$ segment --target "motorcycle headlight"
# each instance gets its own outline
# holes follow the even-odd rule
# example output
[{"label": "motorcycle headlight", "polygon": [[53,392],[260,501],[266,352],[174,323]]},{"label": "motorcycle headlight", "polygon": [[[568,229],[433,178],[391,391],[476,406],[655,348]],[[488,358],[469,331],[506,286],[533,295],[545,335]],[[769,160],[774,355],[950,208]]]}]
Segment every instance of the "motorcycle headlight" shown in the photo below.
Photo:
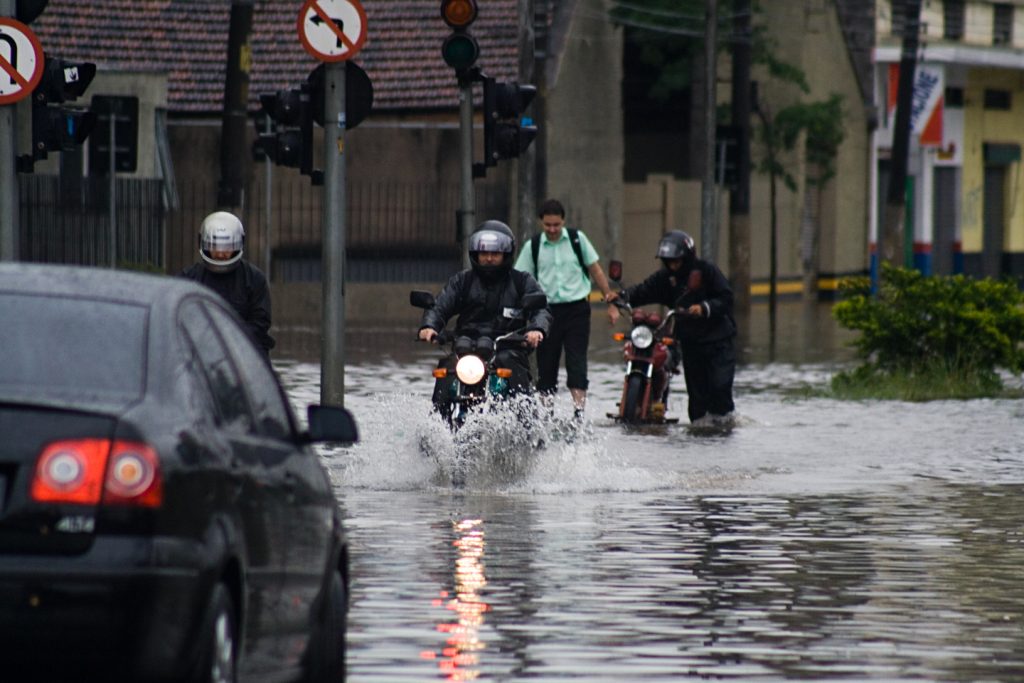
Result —
[{"label": "motorcycle headlight", "polygon": [[653,342],[654,336],[652,331],[650,328],[641,325],[634,328],[631,333],[631,340],[635,348],[644,349],[650,347]]},{"label": "motorcycle headlight", "polygon": [[479,383],[485,377],[485,366],[483,361],[478,357],[474,355],[467,355],[460,358],[456,365],[456,373],[458,378],[463,384],[470,385]]}]

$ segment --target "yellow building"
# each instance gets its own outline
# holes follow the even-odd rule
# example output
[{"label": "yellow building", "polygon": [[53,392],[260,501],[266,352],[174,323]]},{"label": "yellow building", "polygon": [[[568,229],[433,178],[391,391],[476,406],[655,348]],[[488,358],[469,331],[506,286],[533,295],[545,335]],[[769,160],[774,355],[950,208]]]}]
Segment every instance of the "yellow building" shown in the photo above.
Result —
[{"label": "yellow building", "polygon": [[[1024,144],[1024,27],[1024,4],[978,0],[934,0],[922,4],[920,41],[915,82],[910,151],[908,159],[908,211],[907,262],[926,272],[944,273],[959,272],[980,276],[1024,275],[1024,189],[1021,184],[1021,149]],[[878,209],[871,217],[873,262],[888,182],[903,27],[905,0],[879,0],[876,6],[875,97],[881,120],[872,144],[873,203]]]}]

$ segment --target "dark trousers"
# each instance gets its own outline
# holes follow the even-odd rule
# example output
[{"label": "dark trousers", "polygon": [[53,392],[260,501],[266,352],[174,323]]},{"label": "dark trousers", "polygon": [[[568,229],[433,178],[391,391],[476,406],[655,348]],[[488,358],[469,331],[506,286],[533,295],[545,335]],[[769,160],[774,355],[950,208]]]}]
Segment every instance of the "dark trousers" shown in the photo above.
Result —
[{"label": "dark trousers", "polygon": [[567,375],[566,386],[571,389],[580,389],[584,390],[588,388],[587,365],[587,355],[591,325],[591,309],[589,301],[582,300],[576,302],[548,305],[553,317],[549,332],[537,349],[538,390],[548,392],[556,391],[559,365],[563,347],[565,352],[565,364]]},{"label": "dark trousers", "polygon": [[688,413],[691,423],[709,413],[716,415],[724,415],[734,410],[732,391],[735,368],[735,351],[732,337],[722,340],[705,344],[682,346],[683,369],[689,398]]}]

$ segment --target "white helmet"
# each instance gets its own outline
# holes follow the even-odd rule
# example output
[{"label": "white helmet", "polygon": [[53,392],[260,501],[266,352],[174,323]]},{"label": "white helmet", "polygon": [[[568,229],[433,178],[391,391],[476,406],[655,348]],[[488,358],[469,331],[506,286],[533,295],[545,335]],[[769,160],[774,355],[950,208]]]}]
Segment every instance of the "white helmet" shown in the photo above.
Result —
[{"label": "white helmet", "polygon": [[[241,259],[243,253],[244,235],[244,229],[240,220],[230,212],[218,211],[207,216],[202,222],[199,235],[199,247],[200,255],[212,272],[227,272],[233,269]],[[232,255],[226,259],[215,259],[212,252],[223,252],[230,251]]]}]

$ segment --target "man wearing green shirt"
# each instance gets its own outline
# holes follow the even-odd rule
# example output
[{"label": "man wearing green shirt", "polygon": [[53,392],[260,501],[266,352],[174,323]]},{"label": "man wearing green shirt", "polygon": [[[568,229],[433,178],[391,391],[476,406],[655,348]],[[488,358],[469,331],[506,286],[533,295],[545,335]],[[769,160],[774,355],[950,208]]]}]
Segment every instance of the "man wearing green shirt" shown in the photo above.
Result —
[{"label": "man wearing green shirt", "polygon": [[[589,299],[592,278],[608,303],[617,298],[600,266],[597,252],[583,232],[565,227],[565,209],[557,199],[547,199],[538,211],[542,232],[524,245],[515,264],[515,269],[534,274],[547,295],[552,321],[548,334],[537,349],[538,382],[537,389],[545,394],[557,391],[557,379],[561,353],[565,349],[566,384],[573,398],[576,417],[582,417],[588,387],[587,366],[591,311]],[[611,307],[608,315],[618,318],[617,308]]]}]

